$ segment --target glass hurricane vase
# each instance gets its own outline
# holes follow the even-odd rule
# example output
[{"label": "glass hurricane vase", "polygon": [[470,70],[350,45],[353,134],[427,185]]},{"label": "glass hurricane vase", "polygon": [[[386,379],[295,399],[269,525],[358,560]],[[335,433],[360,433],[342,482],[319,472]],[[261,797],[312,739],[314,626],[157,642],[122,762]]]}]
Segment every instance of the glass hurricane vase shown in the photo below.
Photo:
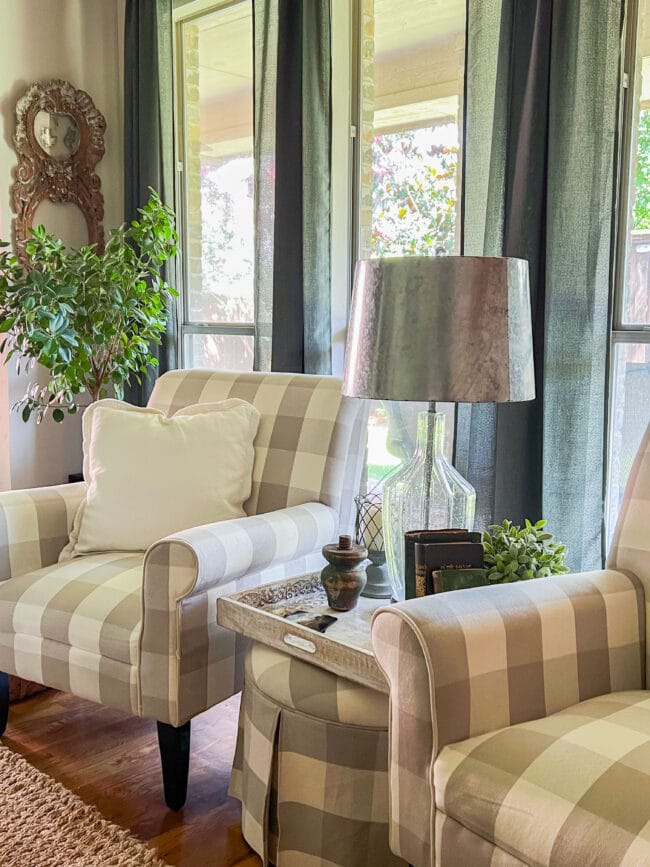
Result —
[{"label": "glass hurricane vase", "polygon": [[410,461],[396,469],[385,481],[383,492],[383,530],[389,577],[394,599],[401,602],[405,597],[404,556],[404,535],[405,531],[452,528],[473,529],[476,496],[474,489],[447,460],[443,452],[444,441],[445,417],[442,413],[420,412],[418,420],[416,449]]}]

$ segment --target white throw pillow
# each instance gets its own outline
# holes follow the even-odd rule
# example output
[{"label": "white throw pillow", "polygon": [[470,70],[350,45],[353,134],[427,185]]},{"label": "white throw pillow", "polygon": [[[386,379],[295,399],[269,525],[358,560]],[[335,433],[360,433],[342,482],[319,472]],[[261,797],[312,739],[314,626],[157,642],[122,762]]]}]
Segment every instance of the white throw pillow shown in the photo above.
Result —
[{"label": "white throw pillow", "polygon": [[61,553],[60,560],[101,551],[144,551],[154,542],[172,533],[200,525],[244,516],[243,504],[251,492],[255,437],[260,416],[256,408],[243,400],[231,399],[218,403],[192,405],[169,417],[159,410],[135,407],[117,400],[99,400],[87,409],[83,417],[84,477],[88,485],[86,496],[76,515],[69,543]]}]

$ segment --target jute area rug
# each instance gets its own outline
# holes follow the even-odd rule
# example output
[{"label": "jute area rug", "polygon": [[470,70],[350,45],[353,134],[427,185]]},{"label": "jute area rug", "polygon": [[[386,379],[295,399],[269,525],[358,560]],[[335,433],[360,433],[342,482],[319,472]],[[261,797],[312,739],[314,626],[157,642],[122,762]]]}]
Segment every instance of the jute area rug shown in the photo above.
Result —
[{"label": "jute area rug", "polygon": [[94,807],[89,806],[58,783],[33,767],[23,758],[0,745],[0,866],[5,867],[166,867],[151,849],[117,826],[104,819]]}]

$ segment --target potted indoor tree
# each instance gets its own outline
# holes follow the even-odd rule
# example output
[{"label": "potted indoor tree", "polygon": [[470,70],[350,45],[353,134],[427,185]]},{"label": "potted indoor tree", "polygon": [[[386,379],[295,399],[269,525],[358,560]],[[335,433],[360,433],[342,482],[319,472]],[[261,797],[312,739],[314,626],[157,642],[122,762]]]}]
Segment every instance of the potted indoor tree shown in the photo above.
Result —
[{"label": "potted indoor tree", "polygon": [[129,380],[137,380],[158,362],[151,352],[151,343],[160,343],[168,317],[168,298],[178,294],[162,277],[162,266],[178,252],[174,213],[153,190],[137,219],[112,231],[102,253],[90,246],[70,249],[40,226],[31,230],[31,239],[26,243],[27,265],[23,265],[4,242],[0,254],[0,332],[5,334],[0,347],[5,363],[16,356],[18,369],[29,370],[39,363],[50,373],[45,385],[33,381],[15,407],[26,422],[34,413],[39,423],[50,409],[56,422],[78,411],[80,398],[88,403],[107,396],[111,388],[120,399]]}]

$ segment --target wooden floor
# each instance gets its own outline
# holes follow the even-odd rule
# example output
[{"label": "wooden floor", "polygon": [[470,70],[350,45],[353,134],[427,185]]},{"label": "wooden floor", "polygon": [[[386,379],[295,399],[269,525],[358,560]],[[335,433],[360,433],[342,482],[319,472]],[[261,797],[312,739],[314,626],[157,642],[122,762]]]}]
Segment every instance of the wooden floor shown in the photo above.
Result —
[{"label": "wooden floor", "polygon": [[155,723],[131,717],[61,693],[48,692],[11,706],[8,728],[2,742],[11,749],[22,754],[35,766],[61,783],[87,803],[95,805],[104,817],[151,844],[167,864],[188,867],[258,867],[261,863],[242,838],[240,826],[240,804],[226,795],[235,743],[238,704],[238,696],[197,717],[192,723],[192,746],[189,791],[186,807],[178,813],[169,812],[163,802]]}]

